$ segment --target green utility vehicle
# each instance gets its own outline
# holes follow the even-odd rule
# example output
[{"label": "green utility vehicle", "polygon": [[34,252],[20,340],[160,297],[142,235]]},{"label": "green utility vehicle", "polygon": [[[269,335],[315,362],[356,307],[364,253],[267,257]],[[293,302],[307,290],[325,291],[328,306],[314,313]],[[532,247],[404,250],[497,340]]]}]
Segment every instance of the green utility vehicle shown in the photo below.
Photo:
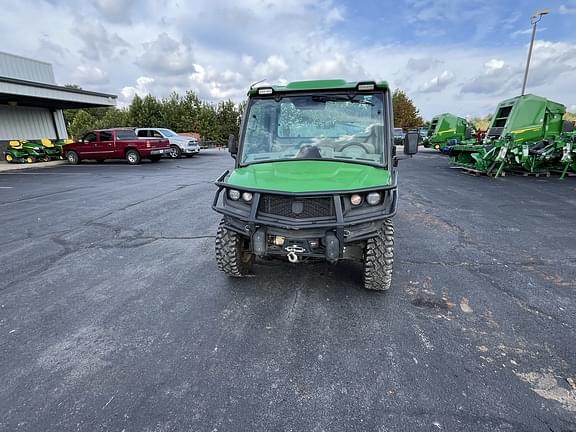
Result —
[{"label": "green utility vehicle", "polygon": [[22,162],[25,163],[32,163],[41,160],[43,161],[48,160],[45,151],[41,144],[30,141],[23,141],[13,140],[9,141],[7,150],[4,153],[4,157],[7,162],[12,163]]},{"label": "green utility vehicle", "polygon": [[565,162],[571,161],[573,132],[570,123],[563,121],[565,106],[542,97],[529,94],[502,101],[497,108],[483,143],[479,145],[457,145],[451,148],[451,163],[456,166],[474,169],[489,174],[500,175],[504,169],[520,170],[534,173],[554,164],[566,168]]},{"label": "green utility vehicle", "polygon": [[[394,240],[393,218],[398,200],[396,166],[399,159],[393,144],[393,116],[390,90],[386,82],[348,82],[340,80],[294,82],[284,86],[251,88],[242,122],[240,139],[230,136],[229,149],[236,161],[234,170],[224,172],[216,182],[218,189],[212,209],[224,215],[218,229],[215,246],[217,263],[220,270],[233,277],[250,275],[254,257],[284,257],[293,263],[316,258],[335,263],[343,258],[362,262],[364,285],[369,290],[387,290],[391,284]],[[404,153],[411,156],[418,151],[418,131],[408,131],[404,143]]]},{"label": "green utility vehicle", "polygon": [[469,123],[466,119],[449,113],[444,113],[432,118],[424,144],[425,147],[432,148],[443,151],[446,147],[462,143],[467,140],[472,140],[476,133],[474,126]]}]

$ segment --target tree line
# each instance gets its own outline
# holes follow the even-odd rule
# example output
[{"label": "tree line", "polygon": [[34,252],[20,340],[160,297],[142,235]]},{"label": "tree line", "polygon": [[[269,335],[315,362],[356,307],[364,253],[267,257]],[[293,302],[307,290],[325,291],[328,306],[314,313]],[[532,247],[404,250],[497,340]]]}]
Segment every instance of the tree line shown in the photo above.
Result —
[{"label": "tree line", "polygon": [[129,106],[125,108],[100,108],[65,110],[64,115],[69,135],[77,139],[90,130],[117,127],[159,127],[171,129],[177,132],[198,132],[204,141],[214,141],[218,143],[225,143],[230,134],[238,135],[241,112],[240,107],[230,100],[214,104],[203,101],[193,92],[189,91],[182,96],[176,93],[164,98],[157,98],[151,95],[143,97],[136,95]]},{"label": "tree line", "polygon": [[[175,92],[165,98],[157,98],[151,95],[143,97],[136,95],[129,106],[125,108],[100,108],[65,110],[64,115],[69,135],[77,140],[89,130],[117,127],[160,127],[172,129],[176,132],[198,132],[204,141],[212,141],[222,144],[226,143],[230,134],[238,136],[241,116],[244,104],[237,105],[230,100],[214,104],[201,100],[193,91],[187,91],[183,96]],[[424,124],[418,110],[411,99],[403,91],[397,90],[393,94],[394,120],[394,127],[410,128],[419,127]]]}]

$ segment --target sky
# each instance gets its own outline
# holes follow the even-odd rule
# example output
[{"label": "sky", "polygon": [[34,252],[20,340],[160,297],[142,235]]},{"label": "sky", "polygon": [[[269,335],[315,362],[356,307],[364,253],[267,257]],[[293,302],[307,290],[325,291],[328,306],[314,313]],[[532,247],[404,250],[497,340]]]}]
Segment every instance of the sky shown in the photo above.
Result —
[{"label": "sky", "polygon": [[465,116],[485,115],[492,112],[499,101],[520,94],[530,35],[530,16],[537,10],[548,8],[552,11],[539,22],[528,82],[527,91],[565,104],[571,112],[576,112],[576,0],[270,0],[0,0],[2,18],[0,50],[53,63],[58,84],[76,84],[86,89],[117,94],[119,106],[127,106],[135,94],[163,97],[173,92],[196,91],[202,99],[214,102],[229,99],[238,102],[243,100],[251,83],[262,80],[281,84],[302,79],[343,78],[349,80],[387,80],[392,87],[406,91],[426,120],[443,111]]}]

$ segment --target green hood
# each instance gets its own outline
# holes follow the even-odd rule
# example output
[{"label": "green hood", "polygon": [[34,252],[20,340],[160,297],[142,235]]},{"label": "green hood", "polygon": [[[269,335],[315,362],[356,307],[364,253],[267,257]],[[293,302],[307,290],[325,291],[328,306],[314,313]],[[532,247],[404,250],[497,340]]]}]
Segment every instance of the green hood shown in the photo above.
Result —
[{"label": "green hood", "polygon": [[247,188],[294,193],[315,192],[350,191],[390,185],[391,180],[390,171],[366,165],[341,162],[307,160],[309,161],[293,161],[264,163],[251,165],[235,169],[230,175],[227,182],[239,188]]}]

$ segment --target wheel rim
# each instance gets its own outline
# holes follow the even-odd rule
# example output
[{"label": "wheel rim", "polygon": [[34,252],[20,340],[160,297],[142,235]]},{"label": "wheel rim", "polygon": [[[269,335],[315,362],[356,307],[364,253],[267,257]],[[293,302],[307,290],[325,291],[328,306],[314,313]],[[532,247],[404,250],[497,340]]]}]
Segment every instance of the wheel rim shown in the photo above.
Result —
[{"label": "wheel rim", "polygon": [[68,157],[69,162],[74,163],[76,159],[74,154],[73,153],[69,153],[67,159]]},{"label": "wheel rim", "polygon": [[30,157],[27,158],[27,163],[32,163],[33,161],[34,160]]},{"label": "wheel rim", "polygon": [[11,162],[13,159],[11,155],[7,155],[6,157],[6,161]]},{"label": "wheel rim", "polygon": [[128,156],[128,160],[132,163],[135,163],[137,159],[135,154],[134,153],[130,153]]},{"label": "wheel rim", "polygon": [[177,158],[178,156],[178,149],[175,147],[171,147],[170,149],[170,153],[169,153],[171,158]]}]

